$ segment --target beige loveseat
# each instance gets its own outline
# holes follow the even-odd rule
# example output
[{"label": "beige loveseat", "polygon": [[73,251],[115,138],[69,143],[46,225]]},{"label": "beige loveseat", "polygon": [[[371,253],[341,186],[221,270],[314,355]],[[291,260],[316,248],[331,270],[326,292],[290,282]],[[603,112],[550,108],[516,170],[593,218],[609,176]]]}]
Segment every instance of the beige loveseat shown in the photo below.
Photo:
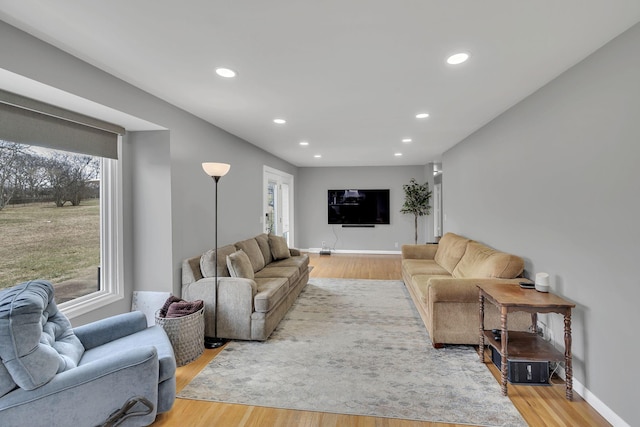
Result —
[{"label": "beige loveseat", "polygon": [[[446,233],[437,244],[415,245],[402,245],[402,273],[404,282],[426,326],[434,347],[438,348],[446,344],[479,344],[479,297],[478,284],[499,281],[519,286],[518,282],[527,280],[520,277],[524,268],[524,262],[520,257],[497,251],[467,238],[451,233]],[[508,329],[526,331],[531,325],[531,317],[528,313],[517,312],[509,315]],[[500,314],[493,304],[485,303],[485,329],[500,328]]]},{"label": "beige loveseat", "polygon": [[[218,338],[249,340],[266,340],[287,312],[309,280],[308,256],[295,249],[289,249],[284,238],[273,235],[261,234],[256,237],[218,248],[218,299],[217,334]],[[205,336],[214,338],[215,334],[215,251],[212,249],[201,255],[184,260],[182,266],[182,298],[189,300],[203,300],[205,304]]]}]

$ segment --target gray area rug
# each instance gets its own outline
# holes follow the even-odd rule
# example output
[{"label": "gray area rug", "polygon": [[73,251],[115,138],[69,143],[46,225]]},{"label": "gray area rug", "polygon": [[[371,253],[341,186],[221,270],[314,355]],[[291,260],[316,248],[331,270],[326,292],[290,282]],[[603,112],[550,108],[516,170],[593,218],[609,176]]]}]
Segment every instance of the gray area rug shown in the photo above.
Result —
[{"label": "gray area rug", "polygon": [[312,278],[292,308],[266,342],[233,341],[178,394],[182,398],[290,409],[487,426],[527,426],[525,422],[508,398],[501,395],[499,384],[480,361],[472,346],[452,346],[437,350],[432,347],[426,330],[402,281],[331,279]]}]

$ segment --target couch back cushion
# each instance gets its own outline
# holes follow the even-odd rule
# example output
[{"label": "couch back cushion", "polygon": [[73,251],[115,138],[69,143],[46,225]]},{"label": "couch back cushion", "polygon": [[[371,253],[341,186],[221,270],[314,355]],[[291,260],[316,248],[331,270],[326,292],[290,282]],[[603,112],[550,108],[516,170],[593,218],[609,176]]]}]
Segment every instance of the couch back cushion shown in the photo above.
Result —
[{"label": "couch back cushion", "polygon": [[[195,279],[198,280],[203,277],[215,277],[215,249],[210,249],[201,256],[199,268],[202,277],[198,278],[193,264]],[[229,277],[230,275],[227,265],[226,258],[237,250],[234,245],[229,245],[218,248],[218,258],[217,263],[218,273],[218,277]]]},{"label": "couch back cushion", "polygon": [[239,250],[226,257],[226,260],[231,277],[236,277],[250,279],[255,279],[254,271],[249,258],[247,254],[243,250]]},{"label": "couch back cushion", "polygon": [[453,273],[455,268],[465,253],[467,245],[470,241],[470,239],[451,233],[447,233],[439,240],[438,248],[434,257],[435,261],[442,267],[446,269],[449,273]]},{"label": "couch back cushion", "polygon": [[518,277],[523,271],[524,267],[524,262],[520,257],[502,252],[497,251],[477,242],[469,242],[466,250],[462,258],[453,271],[452,275],[457,278],[470,277],[475,277],[500,278],[509,279]]},{"label": "couch back cushion", "polygon": [[23,283],[0,293],[0,358],[13,381],[20,387],[26,390],[32,390],[49,382],[56,374],[76,367],[84,352],[84,347],[75,335],[68,319],[58,310],[53,297],[53,286],[49,282],[38,280]]},{"label": "couch back cushion", "polygon": [[272,255],[274,260],[288,259],[291,255],[288,247],[286,239],[284,237],[270,234],[268,237]]},{"label": "couch back cushion", "polygon": [[267,265],[274,261],[271,253],[271,249],[269,243],[269,237],[265,232],[255,237],[256,240],[263,255],[264,260],[266,265]]},{"label": "couch back cushion", "polygon": [[255,238],[251,238],[246,240],[235,243],[236,248],[245,252],[249,259],[253,267],[253,271],[256,272],[264,268],[265,266],[265,260],[261,250]]}]

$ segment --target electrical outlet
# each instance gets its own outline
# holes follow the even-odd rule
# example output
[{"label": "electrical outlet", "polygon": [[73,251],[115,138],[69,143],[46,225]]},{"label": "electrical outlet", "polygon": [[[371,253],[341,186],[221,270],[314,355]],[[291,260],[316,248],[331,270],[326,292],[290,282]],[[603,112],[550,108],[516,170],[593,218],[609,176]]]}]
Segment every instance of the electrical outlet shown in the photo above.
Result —
[{"label": "electrical outlet", "polygon": [[399,247],[399,243],[397,242],[395,242],[395,248],[398,248]]},{"label": "electrical outlet", "polygon": [[326,246],[326,242],[324,241],[322,241],[322,248],[324,249]]}]

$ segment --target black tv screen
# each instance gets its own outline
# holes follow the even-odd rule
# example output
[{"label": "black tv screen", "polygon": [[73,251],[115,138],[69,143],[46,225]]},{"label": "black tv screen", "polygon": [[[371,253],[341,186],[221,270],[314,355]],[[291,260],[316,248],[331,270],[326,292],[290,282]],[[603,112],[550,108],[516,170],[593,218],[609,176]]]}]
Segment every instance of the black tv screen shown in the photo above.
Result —
[{"label": "black tv screen", "polygon": [[369,190],[355,189],[344,189],[340,190],[328,190],[328,224],[361,225],[390,224],[390,201],[388,189]]}]

